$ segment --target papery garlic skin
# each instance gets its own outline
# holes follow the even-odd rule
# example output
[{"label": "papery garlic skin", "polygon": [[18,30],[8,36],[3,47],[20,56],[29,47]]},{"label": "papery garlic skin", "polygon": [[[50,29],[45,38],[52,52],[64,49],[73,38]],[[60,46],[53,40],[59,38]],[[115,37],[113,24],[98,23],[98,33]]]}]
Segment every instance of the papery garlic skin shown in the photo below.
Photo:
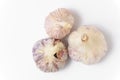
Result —
[{"label": "papery garlic skin", "polygon": [[61,68],[64,67],[65,64],[67,60],[68,56],[68,54],[66,48],[63,43],[59,40],[58,40],[51,38],[47,38],[45,39],[44,39],[37,41],[33,47],[33,56],[34,60],[36,63],[36,64],[38,67],[39,68],[43,71],[46,72],[53,72],[57,71]]},{"label": "papery garlic skin", "polygon": [[96,27],[92,26],[80,26],[77,30],[72,32],[69,36],[68,40],[69,48],[68,46],[69,55],[72,59],[77,61],[81,61],[86,64],[93,64],[98,62],[105,56],[107,49],[107,44],[104,36],[102,32],[99,31]]},{"label": "papery garlic skin", "polygon": [[74,23],[74,17],[72,15],[67,9],[63,8],[58,8],[58,9],[50,13],[46,18],[45,23],[45,27],[47,34],[51,37],[56,39],[60,39],[64,38],[67,34],[69,34]]}]

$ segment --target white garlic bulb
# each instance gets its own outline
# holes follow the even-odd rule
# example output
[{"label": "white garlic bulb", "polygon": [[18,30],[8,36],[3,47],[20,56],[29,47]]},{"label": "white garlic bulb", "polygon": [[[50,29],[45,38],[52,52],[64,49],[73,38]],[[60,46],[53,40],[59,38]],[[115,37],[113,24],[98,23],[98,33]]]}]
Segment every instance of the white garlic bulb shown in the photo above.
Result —
[{"label": "white garlic bulb", "polygon": [[43,71],[46,72],[54,72],[58,70],[64,66],[67,60],[68,56],[68,54],[66,48],[63,43],[59,40],[51,38],[47,38],[45,39],[44,39],[37,41],[33,48],[33,57],[36,63],[36,64],[38,67],[39,68]]},{"label": "white garlic bulb", "polygon": [[57,39],[61,39],[67,35],[68,34],[69,34],[72,27],[74,23],[74,17],[72,15],[67,9],[63,8],[58,8],[58,9],[50,13],[47,17],[45,21],[45,28],[48,35],[53,38]]},{"label": "white garlic bulb", "polygon": [[81,61],[86,64],[91,64],[99,62],[105,55],[107,50],[107,44],[104,36],[96,27],[92,26],[80,26],[77,30],[71,33],[68,39],[69,47],[68,46],[69,55],[71,58],[77,61]]}]

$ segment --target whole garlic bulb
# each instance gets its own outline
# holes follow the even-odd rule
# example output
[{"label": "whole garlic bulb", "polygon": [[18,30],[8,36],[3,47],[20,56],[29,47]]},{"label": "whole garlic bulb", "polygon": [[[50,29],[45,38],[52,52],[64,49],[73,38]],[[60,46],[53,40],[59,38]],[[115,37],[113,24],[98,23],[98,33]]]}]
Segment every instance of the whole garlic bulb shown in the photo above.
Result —
[{"label": "whole garlic bulb", "polygon": [[68,56],[68,54],[66,48],[63,43],[59,40],[51,38],[46,38],[48,39],[43,39],[36,42],[33,48],[33,56],[34,60],[36,63],[36,64],[38,67],[39,68],[43,71],[46,72],[54,72],[58,70],[64,66],[67,60]]},{"label": "whole garlic bulb", "polygon": [[80,26],[80,28],[79,28],[75,31],[71,33],[68,39],[69,47],[68,46],[69,55],[71,58],[77,61],[81,61],[86,64],[91,64],[99,62],[105,55],[107,50],[107,44],[104,36],[96,27],[92,26]]},{"label": "whole garlic bulb", "polygon": [[48,35],[53,38],[57,39],[61,39],[67,35],[68,34],[69,34],[72,27],[74,23],[74,17],[72,15],[67,9],[63,8],[58,8],[58,9],[50,13],[47,17],[45,21],[45,28]]}]

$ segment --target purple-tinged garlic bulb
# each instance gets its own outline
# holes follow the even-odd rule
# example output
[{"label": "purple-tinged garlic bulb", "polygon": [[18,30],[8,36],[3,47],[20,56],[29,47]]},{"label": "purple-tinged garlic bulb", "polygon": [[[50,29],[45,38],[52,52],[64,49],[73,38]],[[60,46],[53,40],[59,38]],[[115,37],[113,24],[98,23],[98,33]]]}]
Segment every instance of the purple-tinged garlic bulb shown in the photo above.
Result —
[{"label": "purple-tinged garlic bulb", "polygon": [[45,28],[48,35],[53,38],[57,39],[61,39],[67,35],[68,34],[69,34],[74,23],[74,17],[72,15],[67,9],[63,8],[58,8],[58,9],[50,13],[47,17],[45,21]]},{"label": "purple-tinged garlic bulb", "polygon": [[107,50],[107,44],[104,36],[96,27],[90,26],[82,26],[75,31],[71,33],[68,39],[69,47],[68,46],[69,55],[72,59],[77,61],[81,61],[86,64],[91,64],[99,62],[105,55]]},{"label": "purple-tinged garlic bulb", "polygon": [[33,56],[34,60],[36,63],[37,67],[41,69],[42,71],[47,72],[54,72],[58,70],[64,66],[67,60],[68,56],[68,54],[66,48],[63,43],[59,40],[51,38],[46,38],[48,39],[44,39],[37,41],[33,48]]}]

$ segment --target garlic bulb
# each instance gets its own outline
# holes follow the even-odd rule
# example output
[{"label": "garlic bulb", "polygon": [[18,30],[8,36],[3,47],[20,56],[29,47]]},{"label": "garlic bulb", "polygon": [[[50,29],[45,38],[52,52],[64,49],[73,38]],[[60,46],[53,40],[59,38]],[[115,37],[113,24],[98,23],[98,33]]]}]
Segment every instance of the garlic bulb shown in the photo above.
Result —
[{"label": "garlic bulb", "polygon": [[68,34],[69,34],[72,27],[74,23],[74,17],[72,15],[67,9],[63,8],[58,8],[58,9],[50,13],[47,17],[45,21],[45,28],[48,35],[53,38],[57,39],[61,39],[67,35]]},{"label": "garlic bulb", "polygon": [[99,62],[105,55],[107,50],[107,44],[104,36],[96,27],[92,26],[80,26],[80,28],[79,28],[75,31],[71,33],[68,39],[69,47],[68,46],[69,55],[71,58],[77,61],[81,61],[86,64],[91,64]]},{"label": "garlic bulb", "polygon": [[48,39],[43,39],[36,42],[33,48],[33,57],[36,63],[36,64],[38,67],[39,68],[43,71],[46,72],[54,72],[58,70],[64,66],[68,57],[68,54],[66,49],[63,43],[59,40],[51,38],[46,38]]}]

